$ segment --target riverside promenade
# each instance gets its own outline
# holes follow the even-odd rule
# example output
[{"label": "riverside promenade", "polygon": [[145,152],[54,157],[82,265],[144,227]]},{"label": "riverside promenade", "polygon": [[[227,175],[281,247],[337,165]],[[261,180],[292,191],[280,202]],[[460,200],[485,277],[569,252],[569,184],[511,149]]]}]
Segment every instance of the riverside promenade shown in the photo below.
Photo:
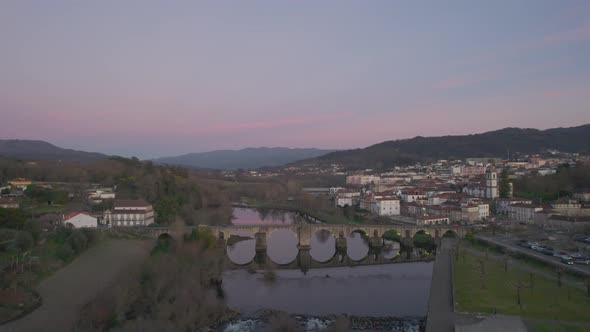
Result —
[{"label": "riverside promenade", "polygon": [[431,287],[427,318],[426,332],[455,332],[454,294],[453,287],[453,275],[451,262],[453,246],[456,240],[452,238],[442,238],[440,248],[438,248],[434,264],[433,270]]}]

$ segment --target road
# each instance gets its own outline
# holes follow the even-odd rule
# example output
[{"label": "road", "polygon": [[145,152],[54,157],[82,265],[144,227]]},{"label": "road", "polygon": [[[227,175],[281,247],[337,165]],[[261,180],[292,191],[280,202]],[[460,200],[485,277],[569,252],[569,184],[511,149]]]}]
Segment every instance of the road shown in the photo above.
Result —
[{"label": "road", "polygon": [[71,331],[77,319],[79,310],[99,293],[108,286],[120,275],[136,264],[140,264],[148,254],[153,243],[149,241],[131,240],[104,240],[106,241],[89,249],[68,265],[43,281],[39,285],[38,290],[43,300],[42,306],[30,314],[16,321],[0,326],[0,332],[25,332],[48,331]]},{"label": "road", "polygon": [[454,296],[453,298],[453,278],[451,260],[452,247],[454,239],[450,239],[442,238],[441,246],[437,251],[433,271],[427,320],[426,332],[448,332],[455,332]]},{"label": "road", "polygon": [[586,277],[590,277],[590,266],[576,265],[569,265],[563,264],[559,258],[542,254],[530,249],[519,246],[513,243],[514,239],[508,238],[489,237],[485,236],[477,235],[474,238],[481,241],[487,242],[492,244],[510,249],[511,251],[520,253],[546,263],[550,265],[564,269]]}]

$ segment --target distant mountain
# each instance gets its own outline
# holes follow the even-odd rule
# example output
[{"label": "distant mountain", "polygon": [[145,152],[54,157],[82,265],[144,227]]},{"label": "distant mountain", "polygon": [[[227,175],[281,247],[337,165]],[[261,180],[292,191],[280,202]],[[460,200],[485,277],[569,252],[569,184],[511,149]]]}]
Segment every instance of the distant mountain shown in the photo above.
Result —
[{"label": "distant mountain", "polygon": [[344,150],[331,153],[316,158],[296,162],[295,165],[314,164],[320,165],[338,163],[349,169],[361,169],[366,168],[383,169],[398,165],[405,165],[442,159],[462,159],[470,157],[505,157],[510,150],[511,155],[540,153],[552,148],[565,152],[590,152],[590,124],[581,126],[568,128],[558,128],[543,130],[531,129],[509,128],[479,134],[435,137],[421,137],[383,142],[363,149]]},{"label": "distant mountain", "polygon": [[199,168],[222,169],[249,169],[267,166],[278,166],[304,159],[314,158],[336,150],[326,150],[311,148],[286,148],[278,147],[270,148],[262,147],[260,148],[247,148],[240,150],[221,150],[199,153],[193,153],[172,157],[159,158],[154,160],[156,163],[194,167]]},{"label": "distant mountain", "polygon": [[32,160],[56,160],[71,161],[88,162],[108,158],[108,156],[103,154],[87,152],[61,148],[44,141],[36,140],[0,140],[0,157],[4,157],[13,159]]}]

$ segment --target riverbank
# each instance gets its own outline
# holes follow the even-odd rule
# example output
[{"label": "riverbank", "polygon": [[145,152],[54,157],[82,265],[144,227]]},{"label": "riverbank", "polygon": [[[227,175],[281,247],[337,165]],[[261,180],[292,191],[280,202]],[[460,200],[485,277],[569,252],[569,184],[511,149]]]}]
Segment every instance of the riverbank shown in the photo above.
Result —
[{"label": "riverbank", "polygon": [[77,318],[79,309],[103,290],[124,270],[137,263],[143,261],[143,257],[147,257],[150,247],[148,241],[126,240],[113,240],[107,239],[84,252],[69,264],[45,279],[39,284],[38,291],[44,301],[39,308],[28,315],[22,318],[0,326],[0,332],[24,332],[45,331],[49,328],[56,331],[68,331],[72,329]]},{"label": "riverbank", "polygon": [[262,310],[250,316],[241,316],[214,328],[224,332],[240,332],[261,331],[270,330],[277,327],[278,324],[290,326],[292,331],[321,331],[332,328],[335,331],[340,331],[336,328],[345,328],[356,331],[393,331],[416,332],[423,331],[425,326],[425,318],[415,317],[377,317],[345,315],[314,316],[310,315],[288,314],[280,311],[271,310]]}]

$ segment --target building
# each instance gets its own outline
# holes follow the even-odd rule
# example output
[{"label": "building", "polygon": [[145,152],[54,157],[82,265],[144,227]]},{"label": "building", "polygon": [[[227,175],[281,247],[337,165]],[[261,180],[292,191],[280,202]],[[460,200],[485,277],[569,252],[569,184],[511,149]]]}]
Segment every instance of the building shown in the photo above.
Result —
[{"label": "building", "polygon": [[486,172],[486,193],[485,197],[489,199],[495,199],[499,197],[498,187],[497,180],[497,173],[495,167],[491,166],[490,166]]},{"label": "building", "polygon": [[91,216],[85,212],[73,212],[63,217],[63,225],[70,225],[75,228],[96,228],[98,224],[97,218]]},{"label": "building", "polygon": [[352,196],[340,196],[340,195],[335,198],[335,203],[336,207],[346,207],[351,206],[353,205],[353,201]]},{"label": "building", "polygon": [[359,208],[362,210],[371,211],[372,209],[372,203],[374,196],[372,193],[367,193],[361,197],[359,201]]},{"label": "building", "polygon": [[423,190],[417,189],[404,189],[401,194],[401,198],[405,203],[409,203],[417,201],[426,200],[427,200],[427,196],[425,192]]},{"label": "building", "polygon": [[103,221],[106,225],[113,226],[146,226],[154,223],[154,213],[152,205],[142,200],[116,200],[114,203],[114,209],[105,211]]},{"label": "building", "polygon": [[18,209],[20,205],[19,204],[16,200],[10,199],[4,199],[0,198],[0,208],[9,209]]},{"label": "building", "polygon": [[429,215],[427,216],[421,216],[417,218],[416,223],[419,226],[442,225],[449,225],[450,223],[449,217],[445,216],[435,215]]},{"label": "building", "polygon": [[578,200],[584,202],[590,202],[590,191],[579,191],[581,192],[574,193],[573,197]]},{"label": "building", "polygon": [[377,184],[381,181],[379,176],[371,175],[351,175],[346,177],[346,184],[360,186],[362,185]]},{"label": "building", "polygon": [[32,184],[32,181],[27,179],[22,178],[19,178],[8,181],[8,182],[12,189],[15,189],[26,190],[26,188]]},{"label": "building", "polygon": [[531,199],[523,198],[514,197],[510,198],[501,198],[496,200],[495,202],[496,214],[502,214],[506,215],[509,211],[509,207],[514,204],[532,204],[532,200]]},{"label": "building", "polygon": [[508,214],[510,218],[519,222],[528,223],[533,223],[535,219],[535,214],[543,210],[542,207],[533,204],[529,204],[517,203],[518,204],[513,204],[509,206]]},{"label": "building", "polygon": [[400,201],[398,197],[385,196],[383,197],[374,198],[372,204],[372,212],[377,214],[381,216],[400,215]]}]

